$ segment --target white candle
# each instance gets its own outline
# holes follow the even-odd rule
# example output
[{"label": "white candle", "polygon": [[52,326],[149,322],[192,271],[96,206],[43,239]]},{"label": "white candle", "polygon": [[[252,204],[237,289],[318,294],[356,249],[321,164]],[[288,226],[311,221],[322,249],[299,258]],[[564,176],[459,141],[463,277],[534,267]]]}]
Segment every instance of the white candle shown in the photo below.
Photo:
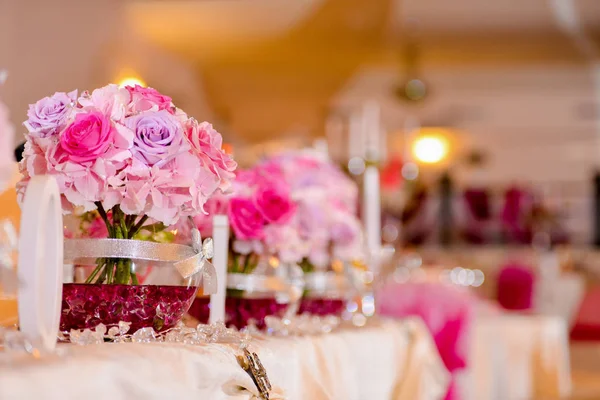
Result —
[{"label": "white candle", "polygon": [[350,117],[349,123],[348,140],[348,159],[351,159],[355,157],[364,157],[363,129],[362,128],[362,115],[354,113]]},{"label": "white candle", "polygon": [[209,323],[214,323],[218,321],[225,321],[225,315],[226,284],[227,274],[228,253],[229,237],[229,228],[228,217],[224,215],[217,215],[213,217],[213,234],[214,254],[212,262],[215,268],[217,277],[217,292],[211,295],[210,302],[210,312]]},{"label": "white candle", "polygon": [[373,101],[369,101],[363,106],[362,125],[362,129],[366,154],[370,160],[377,161],[380,159],[380,142],[381,138],[380,115],[380,109],[379,104]]},{"label": "white candle", "polygon": [[367,250],[371,267],[374,273],[378,273],[380,250],[381,252],[381,215],[380,192],[380,182],[378,169],[374,166],[369,166],[365,171],[363,185],[363,222],[365,227],[366,243]]}]

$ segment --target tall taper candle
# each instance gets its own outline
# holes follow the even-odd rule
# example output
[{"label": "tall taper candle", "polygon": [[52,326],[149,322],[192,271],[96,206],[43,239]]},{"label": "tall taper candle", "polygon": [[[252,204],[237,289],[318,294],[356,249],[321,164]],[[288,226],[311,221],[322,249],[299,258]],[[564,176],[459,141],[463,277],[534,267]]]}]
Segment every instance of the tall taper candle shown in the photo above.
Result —
[{"label": "tall taper candle", "polygon": [[217,215],[213,217],[213,230],[214,256],[212,262],[215,268],[217,276],[217,292],[211,295],[210,302],[210,312],[209,323],[214,323],[218,321],[225,321],[225,310],[226,288],[229,235],[229,224],[227,215]]},{"label": "tall taper candle", "polygon": [[363,130],[362,121],[362,115],[357,113],[352,113],[349,120],[348,139],[348,160],[349,160],[355,157],[360,157],[364,158],[365,154]]},{"label": "tall taper candle", "polygon": [[368,160],[376,161],[380,161],[380,156],[381,147],[380,143],[381,139],[380,112],[380,108],[378,103],[374,101],[369,101],[363,106],[362,125],[362,132],[363,136],[365,153]]},{"label": "tall taper candle", "polygon": [[372,270],[376,275],[379,271],[379,260],[381,249],[381,215],[380,192],[380,184],[379,171],[376,166],[370,166],[365,169],[363,185],[363,221],[365,228],[367,251]]}]

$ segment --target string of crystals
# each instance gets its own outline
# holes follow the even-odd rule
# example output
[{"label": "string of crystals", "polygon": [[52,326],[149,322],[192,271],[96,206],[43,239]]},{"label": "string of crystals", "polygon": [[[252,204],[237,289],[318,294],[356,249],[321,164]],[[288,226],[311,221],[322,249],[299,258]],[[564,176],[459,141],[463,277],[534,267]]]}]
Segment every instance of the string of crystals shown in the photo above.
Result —
[{"label": "string of crystals", "polygon": [[68,333],[64,332],[59,335],[59,339],[63,341],[69,341],[74,344],[83,345],[99,344],[107,341],[119,343],[123,342],[142,343],[162,342],[195,345],[214,343],[239,344],[241,348],[246,348],[251,338],[250,333],[246,331],[242,332],[232,328],[227,328],[224,323],[220,322],[208,325],[200,324],[193,328],[180,323],[175,327],[158,334],[152,327],[141,328],[132,334],[128,334],[131,323],[120,321],[118,325],[109,329],[101,323],[93,330],[88,329],[82,330],[72,330]]}]

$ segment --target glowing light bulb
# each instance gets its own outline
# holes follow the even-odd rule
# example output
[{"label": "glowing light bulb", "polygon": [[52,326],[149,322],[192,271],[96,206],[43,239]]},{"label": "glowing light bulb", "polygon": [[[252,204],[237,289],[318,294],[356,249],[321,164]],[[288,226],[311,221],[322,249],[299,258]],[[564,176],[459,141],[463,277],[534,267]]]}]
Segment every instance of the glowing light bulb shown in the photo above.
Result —
[{"label": "glowing light bulb", "polygon": [[447,155],[448,149],[447,143],[443,138],[430,136],[425,136],[416,140],[413,146],[413,151],[415,158],[422,162],[433,164],[441,161]]},{"label": "glowing light bulb", "polygon": [[130,76],[124,78],[119,82],[119,86],[122,87],[139,85],[140,86],[145,87],[147,86],[145,82],[141,79],[136,77]]}]

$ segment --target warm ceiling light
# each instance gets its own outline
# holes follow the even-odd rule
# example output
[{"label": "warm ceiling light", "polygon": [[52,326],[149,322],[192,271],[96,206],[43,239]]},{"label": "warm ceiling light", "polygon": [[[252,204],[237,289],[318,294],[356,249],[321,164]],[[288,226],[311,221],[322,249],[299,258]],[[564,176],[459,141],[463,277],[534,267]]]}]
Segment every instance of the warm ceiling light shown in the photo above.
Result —
[{"label": "warm ceiling light", "polygon": [[146,83],[141,79],[136,77],[126,77],[120,81],[119,84],[120,87],[133,86],[131,87],[138,85],[144,87],[146,87]]},{"label": "warm ceiling light", "polygon": [[437,163],[444,159],[448,152],[448,146],[447,142],[444,138],[435,136],[422,136],[415,141],[413,147],[413,153],[416,159],[424,163],[432,164]]}]

